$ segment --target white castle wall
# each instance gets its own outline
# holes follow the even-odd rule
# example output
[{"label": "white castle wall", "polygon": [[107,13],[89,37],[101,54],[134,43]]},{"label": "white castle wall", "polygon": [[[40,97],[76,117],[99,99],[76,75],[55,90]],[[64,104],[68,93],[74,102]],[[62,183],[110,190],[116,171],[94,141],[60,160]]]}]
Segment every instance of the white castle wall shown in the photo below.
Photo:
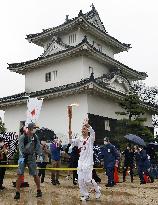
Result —
[{"label": "white castle wall", "polygon": [[[73,107],[72,114],[72,129],[73,135],[80,135],[81,131],[81,127],[83,122],[83,120],[87,115],[87,96],[83,94],[80,95],[72,96],[53,99],[49,99],[49,100],[44,99],[39,119],[37,123],[40,127],[45,127],[54,130],[57,135],[64,140],[66,140],[68,135],[68,117],[67,106],[73,103],[78,103],[80,107]],[[25,121],[26,119],[26,113],[27,109],[26,104],[21,105],[9,107],[8,107],[5,113],[4,119],[6,128],[9,133],[10,131],[19,133],[20,123],[20,121]]]},{"label": "white castle wall", "polygon": [[[118,115],[114,112],[120,112],[124,110],[118,105],[118,104],[115,100],[108,97],[104,98],[97,96],[88,95],[88,113],[89,113],[97,115],[114,119],[122,119],[124,117],[125,119],[125,116]],[[147,119],[147,120],[144,124],[144,125],[149,127],[153,127],[152,124],[152,116],[151,114],[147,112],[143,117],[146,117]]]},{"label": "white castle wall", "polygon": [[[92,45],[94,44],[94,47],[98,49],[98,44],[102,46],[102,52],[111,57],[114,58],[114,52],[111,47],[110,47],[104,42],[100,40],[98,40],[98,38],[87,32],[82,29],[78,28],[78,30],[74,30],[71,32],[67,34],[61,36],[63,42],[69,45],[74,46],[80,43],[83,39],[86,34],[88,42]],[[76,34],[76,42],[69,44],[69,36],[73,34]]]},{"label": "white castle wall", "polygon": [[[48,65],[44,67],[39,68],[30,72],[27,72],[25,76],[25,88],[26,92],[32,92],[51,88],[76,82],[78,82],[82,79],[87,78],[90,76],[91,72],[89,72],[89,66],[93,68],[94,75],[95,77],[99,77],[109,72],[108,67],[101,63],[91,58],[87,57],[79,56],[81,57],[75,57],[72,59],[63,60],[58,63]],[[51,72],[52,76],[52,80],[48,82],[45,82],[45,74],[49,72]],[[53,71],[54,71],[57,70],[57,77],[54,81],[53,79]]]},{"label": "white castle wall", "polygon": [[5,126],[7,130],[7,132],[17,132],[18,135],[19,133],[20,125],[20,121],[25,121],[26,119],[26,113],[27,109],[26,104],[22,104],[24,105],[17,105],[9,107],[7,107],[6,111],[5,109],[4,118]]},{"label": "white castle wall", "polygon": [[[64,60],[54,64],[47,65],[27,73],[26,72],[25,79],[25,88],[26,92],[30,92],[35,91],[47,89],[54,87],[60,86],[61,85],[65,85],[73,82],[77,82],[81,80],[82,76],[82,57],[74,57],[72,61],[72,59]],[[49,72],[51,72],[53,79],[53,71],[54,71],[57,70],[57,78],[48,82],[45,82],[45,74]]]}]

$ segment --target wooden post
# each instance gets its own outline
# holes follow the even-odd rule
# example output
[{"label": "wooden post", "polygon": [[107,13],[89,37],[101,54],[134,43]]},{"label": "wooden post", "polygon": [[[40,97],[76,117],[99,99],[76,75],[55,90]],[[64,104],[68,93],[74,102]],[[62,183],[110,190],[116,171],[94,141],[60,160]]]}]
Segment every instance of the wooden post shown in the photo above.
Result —
[{"label": "wooden post", "polygon": [[71,138],[72,132],[71,128],[72,114],[72,106],[70,104],[68,107],[68,111],[69,125],[69,140]]}]

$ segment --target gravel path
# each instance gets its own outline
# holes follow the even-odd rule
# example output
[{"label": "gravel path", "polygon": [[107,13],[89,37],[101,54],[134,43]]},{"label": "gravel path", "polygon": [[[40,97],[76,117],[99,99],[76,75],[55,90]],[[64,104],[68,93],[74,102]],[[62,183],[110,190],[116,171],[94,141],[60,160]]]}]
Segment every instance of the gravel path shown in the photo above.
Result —
[{"label": "gravel path", "polygon": [[38,199],[35,197],[36,193],[36,187],[33,181],[33,178],[29,176],[26,171],[25,177],[25,181],[29,181],[30,187],[21,189],[21,196],[20,200],[14,200],[15,189],[12,185],[12,181],[16,181],[16,172],[7,170],[5,178],[4,185],[6,189],[0,192],[0,205],[78,205],[82,204],[95,205],[158,205],[158,180],[151,184],[139,185],[138,177],[135,178],[134,183],[130,183],[129,177],[126,182],[117,184],[114,188],[105,188],[106,177],[101,173],[100,175],[102,179],[102,183],[99,185],[102,189],[102,195],[100,200],[95,200],[95,194],[91,192],[91,200],[87,202],[79,202],[79,191],[78,186],[74,186],[72,183],[72,180],[67,180],[64,175],[65,173],[61,176],[60,181],[61,185],[53,186],[50,182],[50,172],[48,171],[46,175],[45,182],[41,186],[43,194],[42,198]]}]

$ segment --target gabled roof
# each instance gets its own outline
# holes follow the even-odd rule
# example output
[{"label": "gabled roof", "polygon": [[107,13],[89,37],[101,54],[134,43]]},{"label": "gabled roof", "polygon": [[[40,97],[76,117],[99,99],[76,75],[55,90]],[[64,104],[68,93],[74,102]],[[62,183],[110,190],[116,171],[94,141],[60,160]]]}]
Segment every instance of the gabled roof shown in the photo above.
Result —
[{"label": "gabled roof", "polygon": [[[101,77],[97,78],[94,78],[93,73],[92,73],[90,77],[80,81],[81,82],[77,82],[61,86],[43,90],[27,93],[25,92],[14,95],[1,98],[0,99],[0,108],[3,109],[7,108],[7,106],[15,105],[18,104],[22,104],[26,103],[28,96],[30,97],[34,97],[45,98],[43,99],[62,97],[76,94],[85,93],[100,95],[103,97],[108,96],[117,100],[122,99],[125,95],[124,93],[120,92],[109,87],[108,88],[108,83],[105,83],[104,80],[106,77],[105,75]],[[141,104],[148,110],[153,112],[158,113],[158,107],[148,103],[145,104],[143,103]],[[112,73],[111,72],[111,77],[108,76],[107,75],[107,79],[109,79],[116,75],[114,74],[116,73]]]},{"label": "gabled roof", "polygon": [[119,51],[116,52],[126,51],[130,48],[130,44],[128,44],[122,43],[115,38],[111,36],[107,33],[103,24],[101,21],[98,13],[94,7],[93,5],[92,10],[85,14],[82,13],[82,11],[81,9],[78,15],[78,16],[72,19],[68,19],[62,24],[53,28],[45,29],[41,32],[39,33],[26,35],[28,36],[26,38],[28,41],[43,47],[43,43],[44,39],[49,39],[55,35],[59,34],[57,33],[70,32],[70,30],[79,26],[93,34],[98,36],[102,41],[104,41],[115,48],[115,49]]},{"label": "gabled roof", "polygon": [[41,56],[44,56],[42,57],[53,54],[62,50],[64,50],[72,47],[68,45],[64,43],[63,43],[59,37],[58,38],[54,36],[47,46],[46,50],[44,52]]},{"label": "gabled roof", "polygon": [[125,65],[101,52],[88,42],[86,36],[85,37],[82,41],[82,42],[75,46],[58,52],[50,55],[39,57],[36,59],[24,62],[11,64],[7,64],[9,65],[8,69],[11,71],[16,72],[22,74],[26,73],[28,70],[38,68],[40,64],[41,65],[42,65],[54,62],[57,60],[67,58],[81,54],[90,56],[96,59],[105,64],[107,64],[116,69],[116,70],[120,70],[124,75],[124,73],[126,74],[135,80],[142,80],[146,78],[147,76],[147,74],[143,72],[139,72]]}]

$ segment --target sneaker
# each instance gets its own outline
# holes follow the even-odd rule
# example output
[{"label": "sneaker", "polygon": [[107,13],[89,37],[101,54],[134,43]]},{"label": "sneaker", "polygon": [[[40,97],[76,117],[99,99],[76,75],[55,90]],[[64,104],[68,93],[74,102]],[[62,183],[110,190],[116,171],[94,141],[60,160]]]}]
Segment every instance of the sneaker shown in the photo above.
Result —
[{"label": "sneaker", "polygon": [[60,183],[57,179],[55,183],[58,185],[60,185]]},{"label": "sneaker", "polygon": [[6,188],[4,186],[0,186],[0,190],[4,190]]},{"label": "sneaker", "polygon": [[54,185],[56,185],[56,181],[55,180],[51,180],[51,183]]},{"label": "sneaker", "polygon": [[77,185],[77,182],[75,181],[73,181],[73,185]]},{"label": "sneaker", "polygon": [[99,191],[100,192],[96,192],[96,199],[99,199],[101,196],[101,192]]},{"label": "sneaker", "polygon": [[41,181],[42,184],[44,182],[44,178],[42,176]]},{"label": "sneaker", "polygon": [[37,194],[36,197],[42,197],[42,193],[41,190],[37,190]]},{"label": "sneaker", "polygon": [[139,183],[141,184],[139,185],[146,184],[146,183],[147,182],[143,181]]},{"label": "sneaker", "polygon": [[14,197],[14,199],[20,199],[20,193],[18,192],[17,191]]},{"label": "sneaker", "polygon": [[90,197],[88,196],[81,196],[80,199],[80,201],[86,201],[90,200]]},{"label": "sneaker", "polygon": [[113,184],[107,184],[104,186],[109,187],[113,187],[115,185]]}]

